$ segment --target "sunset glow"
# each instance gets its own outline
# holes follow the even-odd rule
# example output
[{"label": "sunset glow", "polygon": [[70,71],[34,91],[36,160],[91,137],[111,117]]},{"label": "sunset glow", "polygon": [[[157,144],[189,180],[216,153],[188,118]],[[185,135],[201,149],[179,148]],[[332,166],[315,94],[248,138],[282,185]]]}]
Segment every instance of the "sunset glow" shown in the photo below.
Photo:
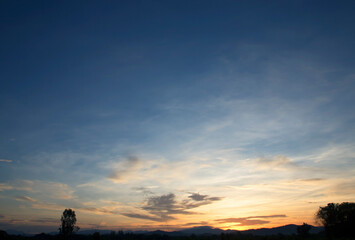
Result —
[{"label": "sunset glow", "polygon": [[65,208],[75,209],[80,229],[139,230],[174,230],[200,226],[240,230],[275,227],[290,224],[316,224],[314,215],[318,208],[330,202],[355,202],[355,72],[354,43],[355,1],[211,1],[0,1],[1,51],[0,96],[0,228],[33,233],[58,231],[60,216]]}]

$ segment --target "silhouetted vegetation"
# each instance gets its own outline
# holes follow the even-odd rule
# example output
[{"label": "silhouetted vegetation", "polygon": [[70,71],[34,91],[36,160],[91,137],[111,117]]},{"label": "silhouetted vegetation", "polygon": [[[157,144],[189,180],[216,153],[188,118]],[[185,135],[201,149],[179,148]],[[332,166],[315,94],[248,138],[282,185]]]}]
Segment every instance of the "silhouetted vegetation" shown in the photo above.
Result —
[{"label": "silhouetted vegetation", "polygon": [[[100,232],[95,232],[89,235],[72,234],[80,228],[76,226],[76,218],[75,211],[69,209],[65,209],[61,218],[61,225],[59,234],[55,235],[51,235],[42,233],[34,236],[9,235],[4,231],[0,230],[0,240],[61,240],[65,237],[70,236],[71,240],[323,240],[327,238],[337,240],[355,240],[355,203],[349,203],[345,202],[340,204],[329,203],[326,207],[320,207],[316,214],[317,219],[324,225],[325,232],[315,233],[310,230],[314,227],[305,223],[297,228],[297,233],[285,235],[283,234],[265,235],[261,236],[251,234],[247,231],[243,232],[229,230],[225,231],[220,234],[207,234],[175,235],[168,232],[158,231],[139,234],[135,234],[131,232],[115,231],[105,234],[100,234]],[[291,226],[296,227],[295,225],[288,225],[283,227]]]},{"label": "silhouetted vegetation", "polygon": [[[232,233],[224,233],[217,235],[197,235],[193,234],[188,236],[171,236],[164,234],[136,234],[128,232],[125,233],[121,232],[112,232],[108,234],[101,234],[97,232],[90,235],[81,235],[79,234],[71,235],[71,240],[302,240],[321,240],[325,239],[325,235],[321,233],[322,234],[310,234],[305,238],[300,238],[300,236],[295,234],[291,235],[283,235],[281,234],[269,236],[254,236],[250,234],[243,234],[236,231]],[[30,237],[22,236],[15,236],[7,235],[7,237],[0,240],[60,240],[62,239],[61,235],[38,234],[38,235]]]},{"label": "silhouetted vegetation", "polygon": [[310,233],[309,233],[312,227],[313,226],[311,226],[306,223],[302,223],[304,224],[298,227],[297,228],[297,232],[299,237],[303,239],[307,238],[308,237]]},{"label": "silhouetted vegetation", "polygon": [[99,232],[95,232],[93,235],[93,240],[100,240],[101,236],[100,238],[100,233]]},{"label": "silhouetted vegetation", "polygon": [[80,228],[77,226],[75,226],[77,220],[76,217],[75,211],[74,211],[71,209],[65,209],[61,217],[61,225],[59,228],[59,233],[66,238],[73,233],[79,230]]},{"label": "silhouetted vegetation", "polygon": [[355,239],[355,203],[344,202],[340,204],[336,203],[330,203],[324,207],[320,207],[316,214],[316,218],[322,223],[325,229],[326,235],[328,239],[339,238],[350,238]]}]

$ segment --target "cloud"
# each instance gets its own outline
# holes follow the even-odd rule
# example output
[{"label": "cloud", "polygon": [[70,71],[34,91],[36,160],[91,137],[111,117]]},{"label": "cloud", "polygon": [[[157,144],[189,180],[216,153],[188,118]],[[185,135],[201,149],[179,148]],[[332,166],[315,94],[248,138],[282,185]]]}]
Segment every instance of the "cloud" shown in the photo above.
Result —
[{"label": "cloud", "polygon": [[307,156],[304,156],[305,159],[310,160],[311,160],[317,163],[322,162],[327,163],[334,163],[334,159],[337,159],[336,164],[342,163],[344,164],[353,163],[353,160],[355,155],[355,151],[353,147],[353,144],[329,144],[331,145],[324,146],[321,148],[317,150],[312,154]]},{"label": "cloud", "polygon": [[30,197],[26,196],[19,196],[15,198],[16,200],[20,201],[35,202],[36,202],[36,200]]},{"label": "cloud", "polygon": [[336,183],[324,192],[328,195],[335,196],[347,197],[348,196],[355,196],[355,188],[354,190],[355,182],[355,178],[350,178],[352,179],[341,180]]},{"label": "cloud", "polygon": [[[132,218],[136,218],[141,219],[155,221],[163,221],[161,217],[150,216],[148,215],[143,214],[127,213],[121,213],[121,215]],[[169,218],[172,219],[174,218]]]},{"label": "cloud", "polygon": [[192,193],[188,198],[193,200],[194,201],[184,200],[184,204],[187,209],[196,208],[200,206],[207,205],[217,201],[224,199],[220,197],[210,197],[207,195],[202,195],[198,193]]},{"label": "cloud", "polygon": [[318,182],[326,180],[325,178],[310,178],[308,179],[300,179],[300,181],[305,182]]},{"label": "cloud", "polygon": [[202,195],[198,193],[192,193],[192,195],[188,196],[190,198],[196,201],[204,201],[207,197],[207,195]]},{"label": "cloud", "polygon": [[153,194],[155,193],[150,190],[150,189],[155,187],[136,187],[132,189],[135,190],[139,192],[141,192],[145,195],[148,195]]},{"label": "cloud", "polygon": [[237,226],[244,226],[259,225],[269,223],[270,221],[255,219],[252,220],[240,218],[238,221],[234,221],[238,223]]},{"label": "cloud", "polygon": [[171,193],[170,194],[153,197],[148,198],[147,204],[146,205],[142,207],[142,209],[147,211],[152,214],[158,216],[163,220],[171,219],[175,219],[170,215],[177,214],[184,214],[188,215],[193,213],[192,212],[186,211],[184,206],[178,203],[175,199],[175,194]]},{"label": "cloud", "polygon": [[35,203],[31,205],[33,206],[31,207],[38,209],[44,209],[53,210],[57,210],[61,211],[66,208],[65,206],[54,203]]},{"label": "cloud", "polygon": [[26,219],[22,219],[14,218],[7,216],[3,216],[3,219],[0,220],[0,224],[7,224],[5,225],[10,224],[8,225],[22,223],[26,223],[29,221]]},{"label": "cloud", "polygon": [[176,201],[176,195],[170,192],[169,194],[158,196],[149,197],[146,201],[145,205],[140,208],[149,213],[149,215],[141,214],[134,214],[128,213],[123,215],[129,217],[145,219],[156,221],[165,221],[175,219],[174,215],[178,214],[187,215],[195,214],[196,213],[189,210],[200,206],[210,204],[214,202],[223,199],[218,197],[210,197],[207,195],[200,195],[199,193],[195,193],[191,194],[188,198],[181,201]]},{"label": "cloud", "polygon": [[201,222],[198,222],[186,223],[181,226],[205,226],[209,225],[209,222],[205,221],[199,221]]},{"label": "cloud", "polygon": [[254,218],[252,219],[257,218],[282,218],[287,217],[287,216],[283,214],[281,215],[273,215],[259,216],[251,216],[247,218],[249,219],[251,219]]},{"label": "cloud", "polygon": [[91,212],[97,214],[117,214],[117,212],[115,212],[115,211],[103,208],[87,207],[83,207],[85,208],[78,208],[81,210]]},{"label": "cloud", "polygon": [[118,205],[121,203],[114,201],[101,200],[101,202],[106,203],[112,205]]},{"label": "cloud", "polygon": [[58,219],[52,218],[41,218],[39,219],[32,219],[29,221],[43,224],[51,223],[55,223],[56,224],[58,223]]},{"label": "cloud", "polygon": [[35,181],[29,180],[21,180],[14,184],[14,188],[25,191],[35,193],[39,196],[46,197],[44,198],[60,199],[65,200],[72,199],[74,191],[71,188],[71,187],[66,184],[61,183],[57,182],[43,181],[33,180]]},{"label": "cloud", "polygon": [[0,192],[5,190],[9,190],[13,189],[13,186],[7,184],[1,183],[0,184]]},{"label": "cloud", "polygon": [[18,218],[14,218],[7,216],[6,216],[2,219],[0,219],[0,227],[4,229],[12,229],[22,231],[26,233],[32,234],[36,234],[40,232],[51,232],[56,231],[57,228],[59,223],[59,219],[57,218],[28,218],[24,217],[20,219]]},{"label": "cloud", "polygon": [[74,191],[69,185],[58,182],[43,181],[35,180],[17,180],[10,183],[0,183],[0,191],[7,190],[15,189],[16,190],[28,192],[35,193],[37,197],[49,198],[56,199],[63,199],[65,200],[72,199]]},{"label": "cloud", "polygon": [[255,162],[258,167],[266,168],[270,168],[278,170],[287,169],[295,169],[300,167],[291,161],[291,159],[285,156],[280,155],[278,156],[274,156],[270,158],[261,158],[255,159]]},{"label": "cloud", "polygon": [[0,159],[0,162],[4,162],[11,163],[12,161],[13,160],[4,159]]},{"label": "cloud", "polygon": [[222,199],[221,197],[210,197],[207,195],[202,195],[198,193],[193,193],[187,198],[190,198],[194,200],[195,201],[218,201]]},{"label": "cloud", "polygon": [[261,219],[270,218],[282,218],[287,216],[285,215],[268,215],[266,216],[252,216],[241,218],[229,218],[214,220],[217,221],[219,223],[239,223],[236,225],[240,226],[244,226],[259,225],[268,223],[271,221],[263,220]]},{"label": "cloud", "polygon": [[[70,206],[74,206],[75,210],[99,215],[110,214],[118,214],[118,203],[116,202],[110,201],[106,201],[102,200],[101,202],[104,202],[110,204],[102,207],[91,206],[94,204],[98,204],[94,202],[85,203],[79,202],[76,200],[73,201],[72,200]],[[57,210],[61,210],[61,211],[66,208],[68,208],[68,206],[62,205],[55,203],[51,203],[39,201],[37,201],[28,197],[24,196],[25,197],[20,197],[16,198],[16,200],[33,202],[32,207],[33,208],[40,209]]]},{"label": "cloud", "polygon": [[132,176],[132,173],[134,173],[138,170],[140,166],[141,160],[134,156],[130,156],[124,161],[119,163],[115,168],[108,176],[108,178],[116,183],[124,182],[128,180],[128,178]]},{"label": "cloud", "polygon": [[123,205],[118,202],[110,200],[102,200],[87,202],[81,202],[78,200],[74,200],[75,209],[79,211],[81,211],[93,214],[102,215],[108,215],[119,214],[118,209],[120,209]]}]

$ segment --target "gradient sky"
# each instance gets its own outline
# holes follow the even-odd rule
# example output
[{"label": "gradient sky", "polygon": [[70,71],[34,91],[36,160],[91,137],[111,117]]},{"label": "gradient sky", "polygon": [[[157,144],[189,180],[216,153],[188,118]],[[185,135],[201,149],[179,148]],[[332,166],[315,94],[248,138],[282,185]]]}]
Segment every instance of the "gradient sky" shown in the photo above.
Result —
[{"label": "gradient sky", "polygon": [[329,202],[355,201],[355,1],[181,1],[19,1],[3,0],[0,6],[0,228],[36,232],[57,230],[61,213],[66,208],[75,209],[80,228],[121,229],[160,229],[169,230],[204,225],[227,229],[244,229],[306,223],[314,224],[314,213]]}]

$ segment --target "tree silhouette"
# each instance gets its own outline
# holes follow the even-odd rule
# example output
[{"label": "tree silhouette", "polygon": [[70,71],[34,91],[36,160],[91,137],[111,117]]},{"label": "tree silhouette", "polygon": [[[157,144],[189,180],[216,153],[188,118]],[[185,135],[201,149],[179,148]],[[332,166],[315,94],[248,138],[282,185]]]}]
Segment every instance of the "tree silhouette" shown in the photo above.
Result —
[{"label": "tree silhouette", "polygon": [[298,235],[299,236],[303,239],[309,236],[309,232],[311,228],[311,226],[306,223],[303,223],[303,225],[297,227],[297,231]]},{"label": "tree silhouette", "polygon": [[355,237],[355,233],[354,229],[355,223],[355,203],[344,202],[340,204],[336,203],[328,203],[328,205],[324,207],[320,207],[316,214],[316,218],[323,224],[328,239],[332,239],[334,237]]},{"label": "tree silhouette", "polygon": [[75,226],[77,220],[76,217],[75,211],[74,211],[71,209],[65,209],[61,217],[61,225],[59,228],[59,232],[66,237],[71,234],[79,230],[80,228],[77,226]]},{"label": "tree silhouette", "polygon": [[100,237],[100,233],[99,232],[95,232],[92,237],[93,239],[94,240],[100,240],[101,238]]},{"label": "tree silhouette", "polygon": [[0,230],[0,239],[3,240],[7,240],[12,238],[6,233],[8,232],[1,230]]}]

